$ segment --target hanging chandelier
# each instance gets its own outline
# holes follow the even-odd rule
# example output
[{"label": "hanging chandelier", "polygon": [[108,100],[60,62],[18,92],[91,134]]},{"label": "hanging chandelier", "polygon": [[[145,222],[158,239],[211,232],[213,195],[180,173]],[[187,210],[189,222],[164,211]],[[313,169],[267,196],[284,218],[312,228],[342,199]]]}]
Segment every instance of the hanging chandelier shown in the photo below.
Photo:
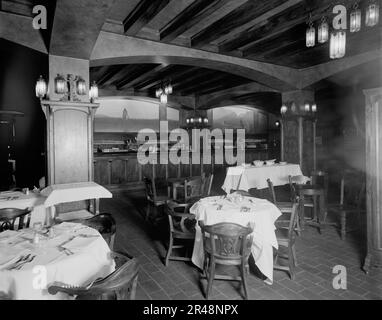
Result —
[{"label": "hanging chandelier", "polygon": [[194,115],[186,118],[186,122],[187,126],[192,127],[200,127],[207,126],[209,121],[208,118],[197,113],[196,108],[196,106],[194,106]]},{"label": "hanging chandelier", "polygon": [[168,95],[172,94],[173,90],[173,88],[169,80],[166,82],[162,83],[160,87],[157,89],[156,90],[155,94],[157,98],[159,98],[161,103],[165,105],[168,101]]}]

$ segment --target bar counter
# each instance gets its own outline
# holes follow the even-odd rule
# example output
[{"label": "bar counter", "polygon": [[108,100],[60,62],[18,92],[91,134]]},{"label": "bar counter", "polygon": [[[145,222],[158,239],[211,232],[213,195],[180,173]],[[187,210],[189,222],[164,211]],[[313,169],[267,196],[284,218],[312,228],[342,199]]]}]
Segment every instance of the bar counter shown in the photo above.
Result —
[{"label": "bar counter", "polygon": [[[100,152],[94,153],[94,181],[110,189],[140,189],[144,188],[143,179],[146,176],[152,178],[162,178],[162,179],[187,177],[192,176],[201,175],[203,172],[207,174],[226,167],[230,165],[225,162],[225,158],[223,164],[219,164],[215,163],[214,155],[212,153],[212,163],[208,164],[202,163],[203,157],[201,154],[201,164],[192,163],[192,153],[189,152],[190,159],[189,164],[145,164],[143,165],[138,162],[137,156],[137,152],[128,151],[124,152]],[[249,163],[255,160],[267,160],[273,153],[270,149],[259,148],[255,149],[246,149],[245,162]]]}]

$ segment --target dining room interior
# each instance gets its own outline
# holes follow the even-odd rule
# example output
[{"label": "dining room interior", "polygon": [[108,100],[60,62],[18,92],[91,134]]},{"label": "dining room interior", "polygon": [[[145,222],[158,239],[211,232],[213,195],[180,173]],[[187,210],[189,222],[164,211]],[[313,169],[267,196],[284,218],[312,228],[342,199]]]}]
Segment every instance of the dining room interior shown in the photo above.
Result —
[{"label": "dining room interior", "polygon": [[382,152],[382,29],[379,0],[94,0],[0,0],[0,300],[66,300],[71,299],[170,300],[382,300]]}]

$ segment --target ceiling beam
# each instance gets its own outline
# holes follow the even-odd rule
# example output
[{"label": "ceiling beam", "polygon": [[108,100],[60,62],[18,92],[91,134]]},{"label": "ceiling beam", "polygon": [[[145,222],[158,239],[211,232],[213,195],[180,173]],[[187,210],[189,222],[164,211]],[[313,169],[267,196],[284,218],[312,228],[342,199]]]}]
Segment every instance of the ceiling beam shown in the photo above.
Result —
[{"label": "ceiling beam", "polygon": [[98,85],[98,86],[102,86],[110,79],[116,74],[124,67],[120,65],[114,65],[116,66],[111,66],[107,68],[105,72],[99,76],[99,77],[96,81]]},{"label": "ceiling beam", "polygon": [[185,32],[181,34],[182,37],[190,39],[189,41],[191,42],[191,38],[203,30],[222,18],[242,5],[251,0],[220,0],[220,1],[203,11],[199,13],[196,19],[192,25],[189,24]]},{"label": "ceiling beam", "polygon": [[162,28],[158,30],[160,30],[160,40],[167,42],[171,41],[196,24],[204,19],[208,16],[218,8],[228,3],[233,0],[213,0],[209,1],[201,0],[196,0],[190,5],[177,15],[175,18]]},{"label": "ceiling beam", "polygon": [[219,54],[191,48],[186,48],[169,44],[162,43],[101,31],[99,36],[90,61],[91,66],[133,63],[158,63],[177,64],[201,67],[230,73],[256,81],[265,84],[278,90],[286,90],[293,89],[298,81],[298,71],[292,68],[251,60]]},{"label": "ceiling beam", "polygon": [[334,60],[318,65],[300,70],[300,81],[298,85],[299,88],[302,89],[319,81],[346,70],[367,62],[379,59],[380,63],[382,63],[382,48],[372,51],[349,57],[345,57],[341,59]]},{"label": "ceiling beam", "polygon": [[254,0],[245,3],[216,22],[200,32],[196,35],[192,37],[191,42],[192,47],[200,48],[208,44],[215,39],[220,36],[229,33],[232,29],[249,22],[263,14],[268,11],[273,7],[279,5],[286,0],[270,0],[266,1]]},{"label": "ceiling beam", "polygon": [[7,40],[30,48],[43,53],[48,53],[48,51],[42,36],[40,32],[32,27],[33,18],[9,13],[1,12],[0,10],[0,37]]},{"label": "ceiling beam", "polygon": [[[225,35],[211,42],[211,43],[219,45],[219,51],[224,52],[231,51],[240,47],[241,44],[245,43],[252,38],[254,32],[253,29],[258,30],[260,27],[269,22],[269,19],[289,9],[295,9],[296,6],[301,4],[305,0],[290,0],[268,11],[254,19],[244,24],[237,27]],[[226,42],[220,46],[219,44],[223,42]]]},{"label": "ceiling beam", "polygon": [[160,72],[160,71],[165,69],[169,67],[169,65],[165,64],[161,64],[143,73],[139,76],[133,79],[134,80],[127,79],[124,81],[119,82],[116,89],[120,90],[124,88],[133,87],[140,82],[144,81],[145,80],[150,77],[154,76],[155,74]]},{"label": "ceiling beam", "polygon": [[124,29],[126,35],[133,36],[135,35],[152,19],[168,4],[170,0],[141,0],[130,14],[123,20]]}]

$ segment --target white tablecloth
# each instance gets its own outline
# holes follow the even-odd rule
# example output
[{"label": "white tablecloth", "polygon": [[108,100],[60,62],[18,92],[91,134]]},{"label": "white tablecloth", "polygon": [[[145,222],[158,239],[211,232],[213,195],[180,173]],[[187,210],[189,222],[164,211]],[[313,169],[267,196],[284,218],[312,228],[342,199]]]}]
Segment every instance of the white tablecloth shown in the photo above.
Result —
[{"label": "white tablecloth", "polygon": [[77,183],[58,184],[52,185],[42,190],[41,194],[47,197],[45,204],[46,207],[50,207],[58,204],[91,199],[108,198],[112,198],[112,194],[105,188],[98,184],[94,182],[81,182]]},{"label": "white tablecloth", "polygon": [[[43,282],[38,282],[38,276],[44,276],[40,268],[45,268],[47,284],[57,281],[76,286],[86,285],[101,277],[105,277],[115,270],[115,264],[110,255],[110,249],[100,234],[94,229],[73,223],[63,223],[53,227],[54,236],[50,238],[41,237],[46,239],[37,245],[32,243],[33,229],[25,229],[18,231],[5,231],[0,234],[0,296],[5,295],[13,299],[39,300],[44,299],[70,299],[69,295],[63,294],[50,295],[45,288],[38,286]],[[35,255],[34,260],[18,270],[7,270],[21,255],[28,253]],[[58,246],[66,242],[63,246],[71,250],[74,254],[68,255],[63,251],[58,249]]]},{"label": "white tablecloth", "polygon": [[[270,284],[273,282],[273,247],[278,249],[274,223],[281,213],[277,207],[267,200],[250,197],[243,197],[242,201],[235,200],[235,198],[230,196],[224,199],[218,196],[205,198],[196,203],[191,207],[190,212],[193,213],[198,221],[204,221],[205,226],[223,222],[231,222],[246,226],[250,223],[254,227],[251,251],[256,264],[260,271],[268,278],[266,282]],[[192,258],[192,262],[201,269],[204,262],[203,239],[200,228],[197,224]],[[249,212],[240,212],[241,208],[248,208]],[[219,211],[219,205],[223,205]]]},{"label": "white tablecloth", "polygon": [[31,220],[30,224],[31,226],[36,222],[40,222],[44,224],[46,221],[48,213],[44,205],[46,197],[38,193],[31,192],[27,195],[21,192],[0,192],[0,208],[12,208],[23,209],[30,208],[32,209],[31,214]]},{"label": "white tablecloth", "polygon": [[227,174],[222,189],[228,193],[232,190],[242,190],[247,191],[252,188],[263,189],[268,187],[267,179],[271,180],[274,186],[284,185],[289,183],[288,178],[289,175],[294,176],[303,175],[299,164],[287,164],[283,165],[275,164],[274,165],[257,167],[253,166],[244,168],[245,167],[228,167]]}]

